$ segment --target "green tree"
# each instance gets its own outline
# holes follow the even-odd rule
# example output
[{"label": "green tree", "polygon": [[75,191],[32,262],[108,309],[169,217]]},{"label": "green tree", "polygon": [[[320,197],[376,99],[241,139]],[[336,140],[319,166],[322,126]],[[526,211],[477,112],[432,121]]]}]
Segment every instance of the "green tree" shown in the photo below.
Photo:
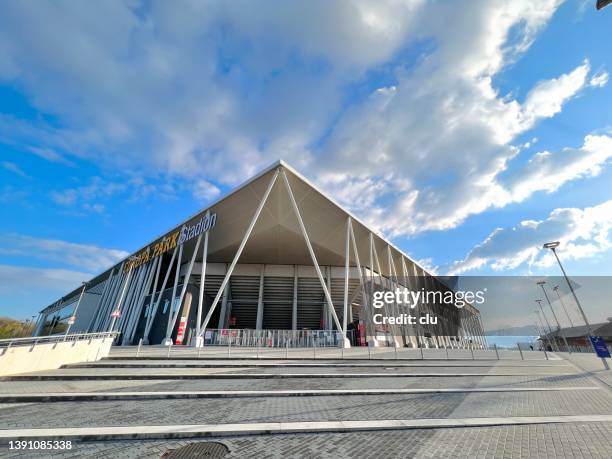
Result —
[{"label": "green tree", "polygon": [[31,336],[32,323],[28,321],[22,321],[9,318],[0,318],[0,339],[16,338],[23,337]]}]

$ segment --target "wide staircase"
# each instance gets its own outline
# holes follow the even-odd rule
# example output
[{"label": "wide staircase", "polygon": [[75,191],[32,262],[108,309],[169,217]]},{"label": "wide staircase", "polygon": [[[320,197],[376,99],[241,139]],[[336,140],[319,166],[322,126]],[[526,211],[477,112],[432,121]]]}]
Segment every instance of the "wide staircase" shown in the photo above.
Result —
[{"label": "wide staircase", "polygon": [[[597,360],[552,354],[547,361],[540,352],[503,352],[499,359],[490,351],[479,351],[473,356],[457,349],[448,353],[428,348],[423,355],[414,350],[381,348],[319,349],[314,357],[311,349],[234,349],[208,348],[115,347],[108,358],[95,362],[68,365],[58,370],[8,376],[0,379],[0,442],[19,440],[70,440],[72,449],[54,450],[53,455],[73,457],[226,457],[609,457],[612,450],[612,377],[597,367]],[[46,457],[50,451],[4,449],[3,457]]]}]

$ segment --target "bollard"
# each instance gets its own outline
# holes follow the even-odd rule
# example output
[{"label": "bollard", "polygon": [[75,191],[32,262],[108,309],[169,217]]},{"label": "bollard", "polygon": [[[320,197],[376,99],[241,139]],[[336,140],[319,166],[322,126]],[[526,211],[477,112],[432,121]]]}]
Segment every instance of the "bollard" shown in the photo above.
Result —
[{"label": "bollard", "polygon": [[546,349],[544,346],[543,349],[546,361],[547,360],[549,360]]},{"label": "bollard", "polygon": [[517,346],[520,353],[521,359],[522,360],[524,360],[524,358],[522,350],[520,347],[520,343],[517,343]]},{"label": "bollard", "polygon": [[256,356],[258,360],[259,358],[259,340],[257,340],[256,345]]},{"label": "bollard", "polygon": [[316,359],[316,343],[313,338],[313,359]]},{"label": "bollard", "polygon": [[168,345],[167,359],[168,358],[170,357],[170,352],[172,347],[172,343]]},{"label": "bollard", "polygon": [[141,337],[138,344],[137,352],[136,353],[136,357],[140,356],[139,355],[139,354],[143,340]]},{"label": "bollard", "polygon": [[368,359],[371,359],[371,351],[370,344],[368,341]]},{"label": "bollard", "polygon": [[231,355],[231,337],[228,337],[228,357],[232,356]]},{"label": "bollard", "polygon": [[344,344],[341,348],[341,359],[344,359]]},{"label": "bollard", "polygon": [[497,359],[498,360],[500,359],[499,356],[497,345],[494,342],[494,347]]},{"label": "bollard", "polygon": [[201,347],[198,347],[197,357],[200,358],[200,356],[201,350],[203,346],[199,346]]},{"label": "bollard", "polygon": [[470,345],[470,349],[472,357],[472,360],[475,360],[474,351],[472,345]]},{"label": "bollard", "polygon": [[422,360],[424,360],[424,356],[423,347],[420,347],[421,357]]},{"label": "bollard", "polygon": [[286,345],[286,359],[288,359],[289,353],[289,343],[287,340]]},{"label": "bollard", "polygon": [[445,346],[446,355],[446,359],[449,360],[449,356],[448,347]]},{"label": "bollard", "polygon": [[395,360],[399,359],[398,358],[397,349],[397,344],[394,349],[395,351]]}]

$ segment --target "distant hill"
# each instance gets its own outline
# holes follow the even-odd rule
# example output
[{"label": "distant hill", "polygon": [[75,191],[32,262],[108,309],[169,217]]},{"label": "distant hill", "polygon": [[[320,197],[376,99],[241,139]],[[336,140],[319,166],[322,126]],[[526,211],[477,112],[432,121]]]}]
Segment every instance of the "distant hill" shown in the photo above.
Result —
[{"label": "distant hill", "polygon": [[485,331],[485,336],[539,336],[539,334],[534,326],[527,325],[527,326],[516,327],[512,327],[494,330]]},{"label": "distant hill", "polygon": [[13,319],[0,317],[0,339],[26,337],[31,335],[31,324],[21,321]]}]

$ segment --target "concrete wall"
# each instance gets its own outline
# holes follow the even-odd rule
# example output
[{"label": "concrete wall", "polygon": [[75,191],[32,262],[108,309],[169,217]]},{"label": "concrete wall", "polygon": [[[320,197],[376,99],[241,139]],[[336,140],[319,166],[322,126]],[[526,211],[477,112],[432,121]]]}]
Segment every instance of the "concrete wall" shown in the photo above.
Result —
[{"label": "concrete wall", "polygon": [[14,374],[56,369],[66,364],[95,361],[108,356],[112,343],[112,338],[108,337],[88,340],[71,341],[50,343],[41,343],[34,345],[15,346],[2,350],[0,356],[0,377]]}]

